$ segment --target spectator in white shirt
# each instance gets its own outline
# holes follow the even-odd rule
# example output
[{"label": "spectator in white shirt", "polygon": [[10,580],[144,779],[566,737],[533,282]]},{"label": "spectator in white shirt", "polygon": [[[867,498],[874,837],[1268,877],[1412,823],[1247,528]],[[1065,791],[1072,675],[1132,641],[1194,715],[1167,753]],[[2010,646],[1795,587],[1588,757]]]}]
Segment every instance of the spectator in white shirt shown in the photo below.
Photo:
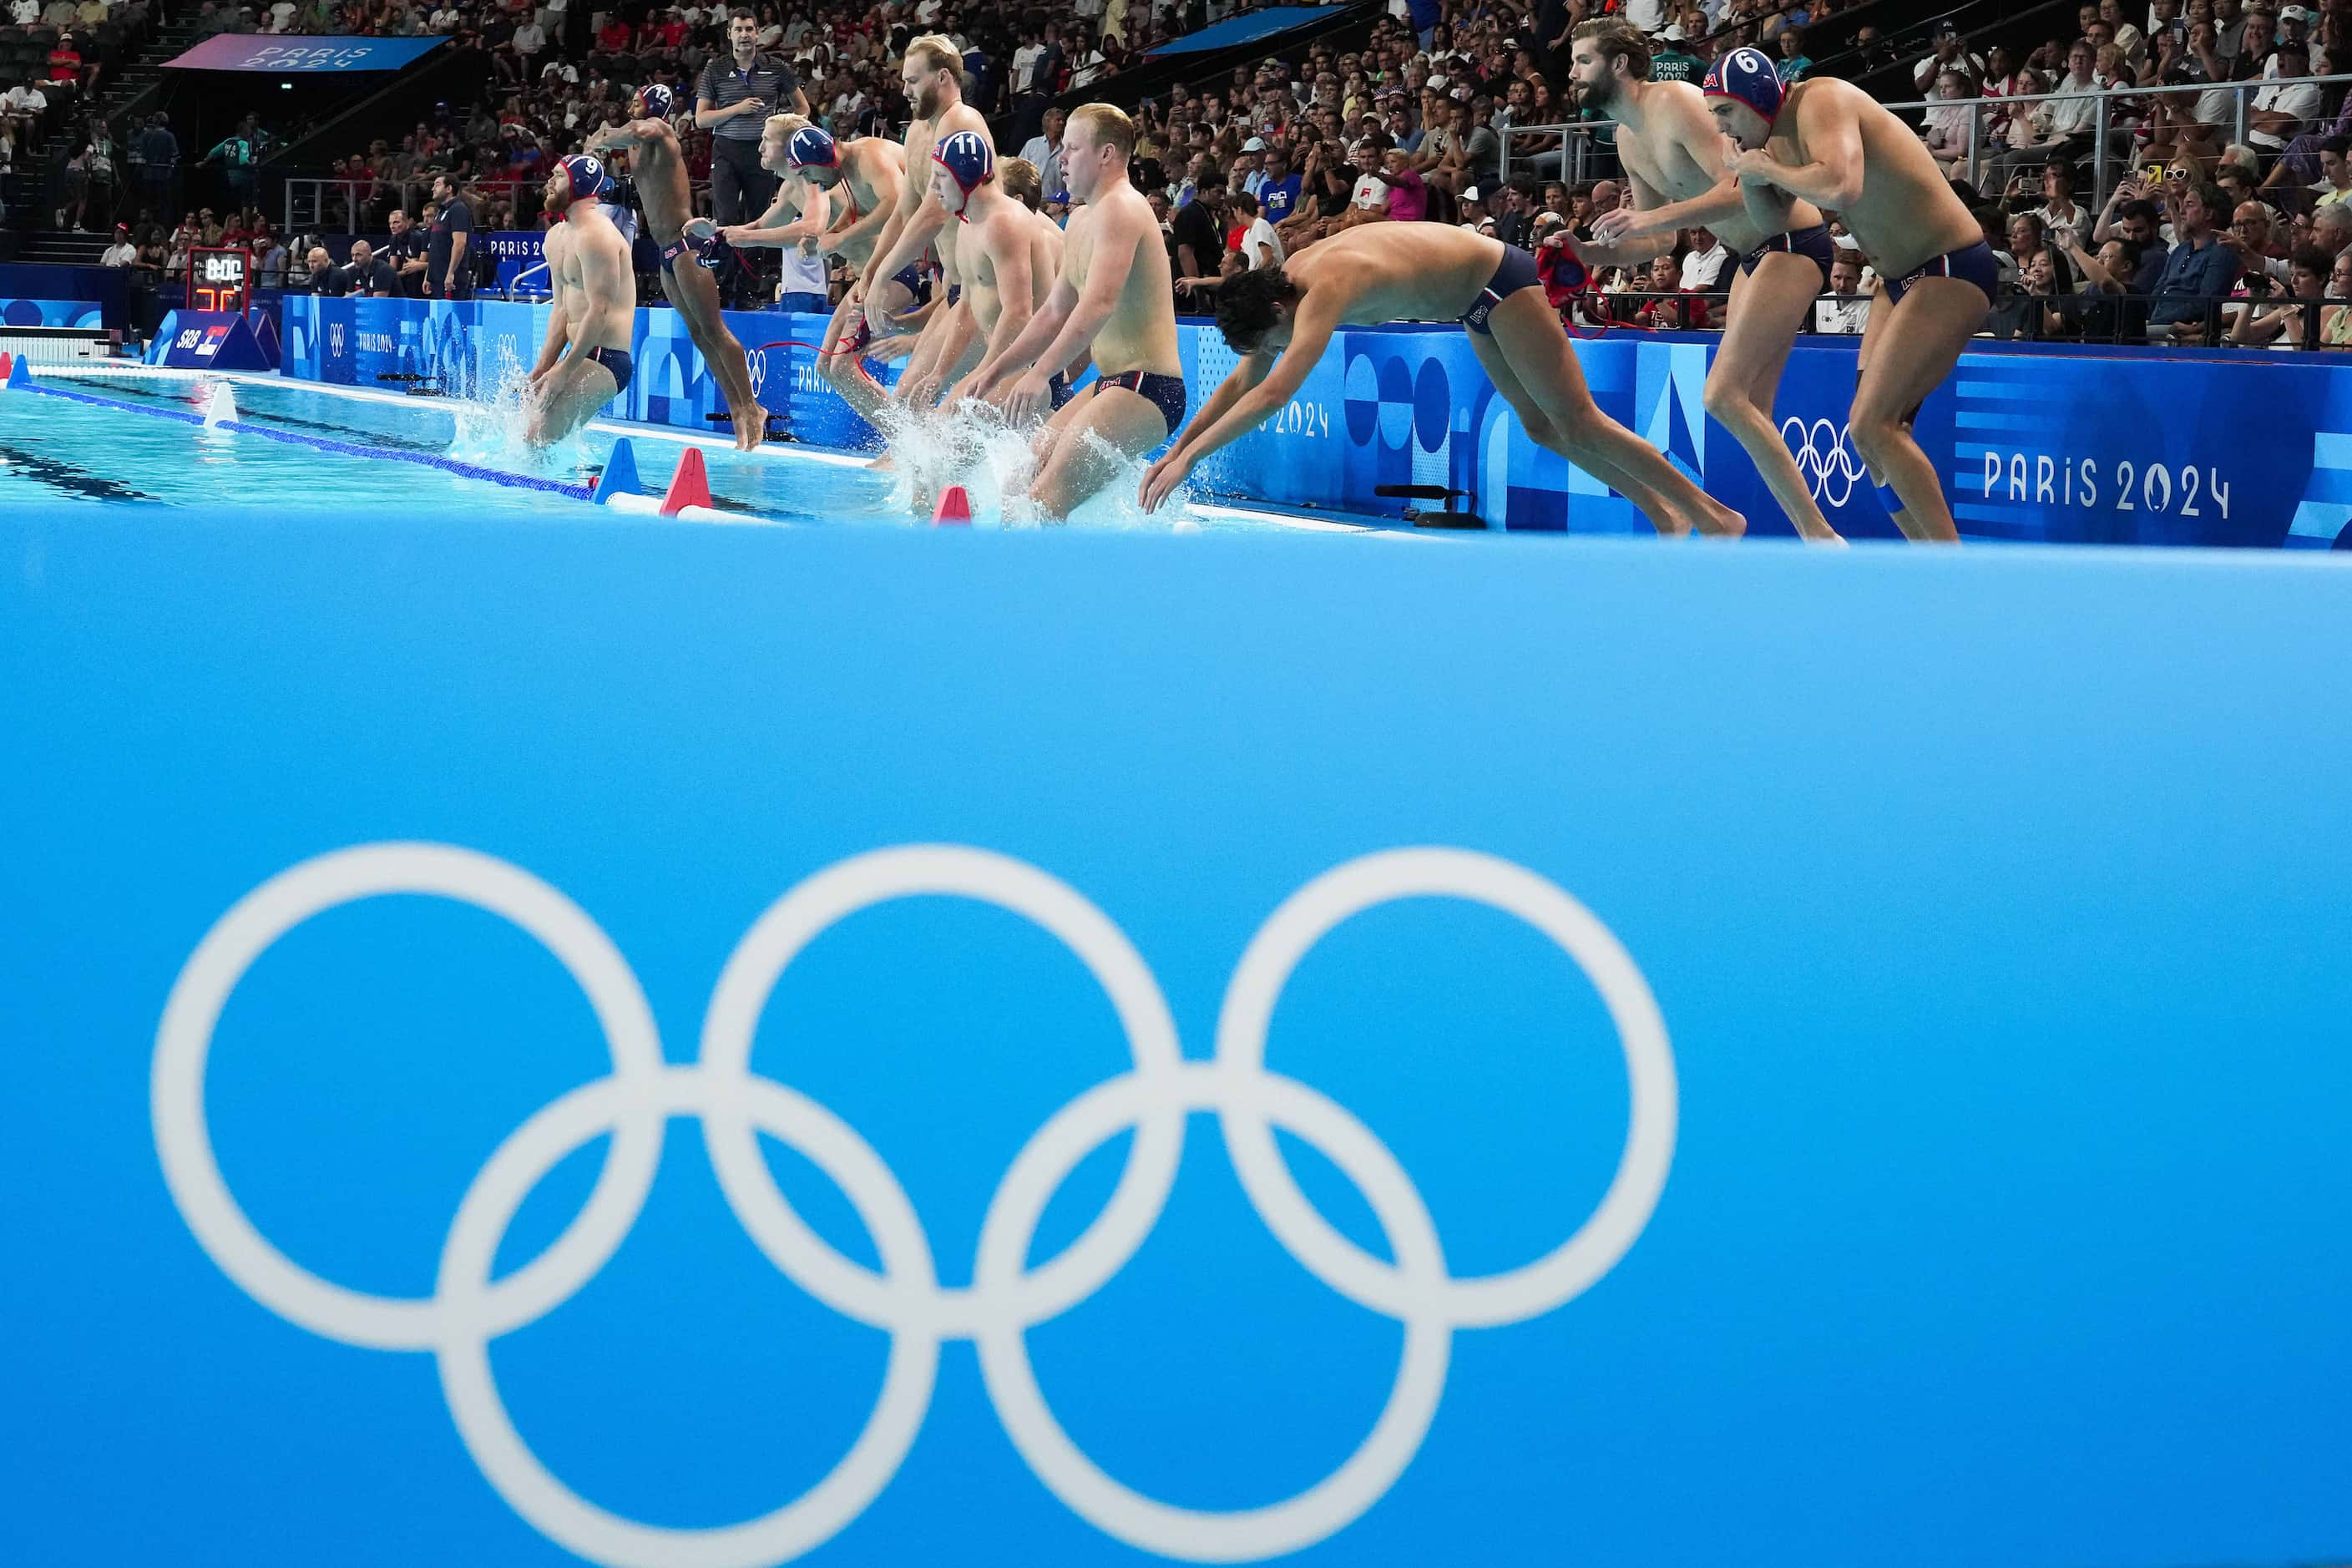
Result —
[{"label": "spectator in white shirt", "polygon": [[1281,265],[1286,258],[1285,250],[1271,224],[1267,222],[1255,197],[1245,192],[1234,191],[1227,196],[1228,205],[1245,225],[1239,249],[1251,270]]},{"label": "spectator in white shirt", "polygon": [[2068,73],[2052,90],[2056,95],[2037,105],[2031,113],[2032,134],[2026,142],[1989,161],[1994,177],[1987,184],[1996,187],[2022,169],[2056,161],[2074,162],[2088,151],[2096,138],[2098,100],[2093,51],[2088,42],[2077,40],[2068,51]]},{"label": "spectator in white shirt", "polygon": [[1859,335],[1866,330],[1871,306],[1864,267],[1858,253],[1840,250],[1833,257],[1827,292],[1833,296],[1858,296],[1862,298],[1843,300],[1826,299],[1818,303],[1816,312],[1817,331],[1844,335]]},{"label": "spectator in white shirt", "polygon": [[[2280,86],[2273,78],[2273,84],[2257,90],[2249,108],[2247,140],[2272,157],[2284,152],[2286,142],[2301,132],[2321,111],[2321,88],[2306,81]],[[2272,58],[2279,78],[2295,78],[2310,74],[2307,44],[2294,41],[2281,41]]]},{"label": "spectator in white shirt", "polygon": [[12,22],[17,26],[30,26],[39,23],[41,12],[40,0],[14,0],[10,13]]},{"label": "spectator in white shirt", "polygon": [[525,74],[528,79],[536,57],[546,49],[547,35],[534,19],[518,27],[512,37],[511,45],[516,54],[521,58],[526,68]]},{"label": "spectator in white shirt", "polygon": [[1972,80],[1980,80],[1984,74],[1984,60],[1968,51],[1957,26],[1948,18],[1936,24],[1933,53],[1914,66],[1915,84],[1923,94],[1942,70],[1955,68],[1964,69]]},{"label": "spectator in white shirt", "polygon": [[1035,63],[1045,51],[1037,40],[1038,35],[1034,27],[1024,27],[1022,33],[1023,42],[1013,52],[1010,79],[1016,91],[1031,90],[1030,74]]},{"label": "spectator in white shirt", "polygon": [[2072,165],[2060,160],[2047,164],[2042,173],[2043,204],[2033,212],[2042,220],[2049,244],[2063,255],[2075,243],[2087,242],[2093,229],[2093,216],[2073,200],[2074,176]]},{"label": "spectator in white shirt", "polygon": [[1682,260],[1680,273],[1680,289],[1686,292],[1717,290],[1727,286],[1723,280],[1732,258],[1728,249],[1712,231],[1702,227],[1686,231],[1689,247]]},{"label": "spectator in white shirt", "polygon": [[100,265],[110,268],[121,268],[130,266],[136,259],[138,248],[131,241],[127,226],[117,224],[114,233],[114,242],[101,254]]}]

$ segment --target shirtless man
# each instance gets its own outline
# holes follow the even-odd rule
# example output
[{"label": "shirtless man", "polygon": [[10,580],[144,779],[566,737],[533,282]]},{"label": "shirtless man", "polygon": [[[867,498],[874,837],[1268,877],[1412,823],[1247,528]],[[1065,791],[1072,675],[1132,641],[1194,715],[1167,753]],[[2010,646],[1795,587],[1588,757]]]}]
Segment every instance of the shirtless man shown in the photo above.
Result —
[{"label": "shirtless man", "polygon": [[874,247],[898,208],[906,181],[902,149],[886,138],[862,137],[841,143],[822,129],[809,125],[787,137],[781,173],[798,176],[819,190],[835,195],[843,210],[816,243],[817,255],[838,255],[859,274],[829,322],[819,352],[820,374],[862,416],[873,423],[885,401],[884,390],[863,367],[862,354],[868,342],[864,300],[869,293],[902,311],[917,301],[927,280],[910,267],[899,278],[877,279],[873,274]]},{"label": "shirtless man", "polygon": [[1131,459],[1158,447],[1181,428],[1188,399],[1179,353],[1170,264],[1157,217],[1129,180],[1129,163],[1137,138],[1134,121],[1114,106],[1092,102],[1071,111],[1064,131],[1064,176],[1074,199],[1085,205],[1071,215],[1058,282],[1015,340],[991,353],[971,380],[974,395],[992,398],[1015,424],[1025,423],[1050,402],[1050,378],[1090,349],[1100,376],[1092,388],[1055,413],[1038,437],[1039,471],[1029,494],[1043,513],[1062,519],[1103,488],[1118,469],[1103,449]]},{"label": "shirtless man", "polygon": [[767,420],[752,384],[745,352],[722,321],[720,293],[710,268],[733,263],[731,255],[707,220],[694,219],[681,145],[667,119],[673,106],[670,89],[655,83],[640,89],[630,101],[628,122],[604,127],[585,143],[591,154],[623,149],[631,152],[635,184],[651,238],[659,246],[667,291],[729,405],[737,449],[754,450],[763,438]]},{"label": "shirtless man", "polygon": [[[1065,242],[1064,231],[1037,209],[1043,192],[1038,170],[1024,158],[1006,160],[963,194],[959,182],[935,162],[942,199],[961,204],[952,208],[966,225],[960,242],[968,280],[964,300],[982,337],[982,362],[1014,341],[1052,292],[1060,271]],[[1073,395],[1066,376],[1057,374],[1049,378],[1051,408],[1057,412]],[[950,405],[975,395],[976,372],[955,385],[944,401]]]},{"label": "shirtless man", "polygon": [[1145,510],[1156,510],[1206,456],[1250,431],[1295,396],[1338,328],[1452,318],[1464,324],[1479,362],[1530,438],[1628,497],[1663,534],[1739,535],[1746,526],[1740,515],[1709,498],[1660,453],[1607,416],[1592,400],[1559,318],[1538,282],[1536,260],[1528,252],[1449,225],[1396,222],[1347,229],[1318,243],[1280,266],[1246,271],[1224,280],[1217,293],[1219,330],[1242,359],[1171,449],[1150,468],[1139,495]]},{"label": "shirtless man", "polygon": [[719,227],[718,236],[737,249],[776,248],[811,258],[832,221],[832,195],[789,163],[790,137],[811,123],[803,116],[787,113],[771,116],[764,123],[760,147],[761,167],[780,176],[776,193],[767,211],[752,222]]},{"label": "shirtless man", "polygon": [[544,246],[552,297],[548,332],[528,381],[526,439],[534,446],[551,445],[570,436],[630,384],[634,368],[630,349],[635,321],[635,296],[629,246],[604,211],[601,198],[612,182],[599,159],[575,154],[562,160],[549,176],[544,192],[545,209],[560,219],[547,233]]},{"label": "shirtless man", "polygon": [[[957,363],[977,341],[969,312],[958,310],[963,279],[958,258],[959,233],[932,190],[929,175],[934,148],[958,132],[974,135],[994,153],[986,120],[962,100],[962,58],[950,39],[931,34],[908,42],[902,62],[902,86],[913,113],[904,137],[906,180],[898,208],[877,246],[876,274],[886,277],[935,255],[947,296],[931,312],[898,384],[902,404],[920,395],[935,396],[939,387],[953,381],[963,367]],[[894,324],[881,300],[865,299],[868,331],[879,337]]]},{"label": "shirtless man", "polygon": [[1975,218],[1950,188],[1916,132],[1843,79],[1815,77],[1783,89],[1766,55],[1745,46],[1716,60],[1704,80],[1710,109],[1734,144],[1726,160],[1758,225],[1768,229],[1792,197],[1836,212],[1880,276],[1860,351],[1857,391],[1848,417],[1851,437],[1895,524],[1912,540],[1958,541],[1937,469],[1911,436],[1911,422],[1927,396],[1947,377],[1994,301],[1999,268]]},{"label": "shirtless man", "polygon": [[1584,23],[1573,30],[1570,79],[1582,106],[1618,122],[1618,152],[1628,178],[1631,198],[1593,221],[1594,242],[1578,247],[1588,268],[1630,266],[1672,250],[1678,229],[1706,227],[1744,259],[1730,283],[1728,319],[1705,386],[1705,409],[1740,442],[1800,536],[1817,542],[1843,542],[1816,503],[1772,417],[1778,384],[1797,334],[1826,285],[1835,249],[1819,211],[1809,203],[1791,201],[1782,228],[1765,233],[1749,218],[1738,185],[1724,170],[1725,142],[1698,88],[1686,82],[1649,82],[1649,39],[1622,16]]}]

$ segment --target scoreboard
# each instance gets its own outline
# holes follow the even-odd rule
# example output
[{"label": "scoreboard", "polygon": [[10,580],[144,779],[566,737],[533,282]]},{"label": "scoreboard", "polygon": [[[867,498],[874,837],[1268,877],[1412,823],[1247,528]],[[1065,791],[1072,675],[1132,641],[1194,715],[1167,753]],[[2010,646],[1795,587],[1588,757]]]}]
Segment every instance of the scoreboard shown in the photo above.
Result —
[{"label": "scoreboard", "polygon": [[250,257],[240,247],[195,248],[190,254],[189,308],[201,310],[247,314],[250,301]]}]

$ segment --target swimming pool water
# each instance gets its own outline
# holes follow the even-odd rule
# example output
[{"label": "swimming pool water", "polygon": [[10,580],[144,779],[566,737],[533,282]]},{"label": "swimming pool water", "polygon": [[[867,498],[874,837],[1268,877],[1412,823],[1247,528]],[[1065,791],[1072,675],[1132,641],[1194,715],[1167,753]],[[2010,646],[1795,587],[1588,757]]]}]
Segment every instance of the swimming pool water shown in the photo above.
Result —
[{"label": "swimming pool water", "polygon": [[[101,406],[61,397],[8,395],[0,421],[0,505],[68,499],[186,506],[232,504],[455,510],[474,517],[580,518],[584,502],[557,492],[515,488],[422,464],[293,445],[251,432],[207,429],[138,409],[201,413],[217,383],[228,384],[241,423],[377,449],[451,458],[488,469],[581,486],[601,475],[618,438],[632,437],[644,486],[658,494],[688,447],[677,437],[599,423],[556,447],[536,452],[517,438],[520,418],[513,407],[443,398],[367,395],[266,377],[179,375],[125,368],[44,376],[56,388],[130,406]],[[714,443],[702,446],[714,506],[754,518],[895,526],[929,522],[909,507],[902,479],[846,457],[773,443],[751,455]],[[1090,507],[1087,519],[1117,526],[1171,527],[1174,513],[1146,519],[1129,504]],[[1183,514],[1205,527],[1267,526],[1273,519],[1244,519],[1213,509]]]}]

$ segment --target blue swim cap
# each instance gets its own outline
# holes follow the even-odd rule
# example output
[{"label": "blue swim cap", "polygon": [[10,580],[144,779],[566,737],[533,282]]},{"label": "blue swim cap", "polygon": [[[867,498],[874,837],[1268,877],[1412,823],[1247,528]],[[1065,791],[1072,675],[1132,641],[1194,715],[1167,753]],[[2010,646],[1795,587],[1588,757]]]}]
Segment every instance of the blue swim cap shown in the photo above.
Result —
[{"label": "blue swim cap", "polygon": [[1748,104],[1769,122],[1776,120],[1787,93],[1769,58],[1754,47],[1741,47],[1717,58],[1707,69],[1701,88],[1707,97],[1727,97]]},{"label": "blue swim cap", "polygon": [[602,195],[611,184],[610,177],[601,161],[588,154],[572,154],[562,159],[560,165],[567,174],[572,199],[576,201]]},{"label": "blue swim cap", "polygon": [[788,160],[793,167],[819,166],[836,167],[839,162],[837,147],[833,137],[824,130],[809,125],[795,132],[788,143]]},{"label": "blue swim cap", "polygon": [[638,96],[644,100],[646,118],[664,120],[670,118],[674,105],[674,94],[669,87],[656,83],[648,83],[638,89]]},{"label": "blue swim cap", "polygon": [[993,153],[986,139],[975,132],[961,131],[947,136],[935,144],[932,154],[933,162],[947,170],[966,196],[992,175],[994,164]]}]

